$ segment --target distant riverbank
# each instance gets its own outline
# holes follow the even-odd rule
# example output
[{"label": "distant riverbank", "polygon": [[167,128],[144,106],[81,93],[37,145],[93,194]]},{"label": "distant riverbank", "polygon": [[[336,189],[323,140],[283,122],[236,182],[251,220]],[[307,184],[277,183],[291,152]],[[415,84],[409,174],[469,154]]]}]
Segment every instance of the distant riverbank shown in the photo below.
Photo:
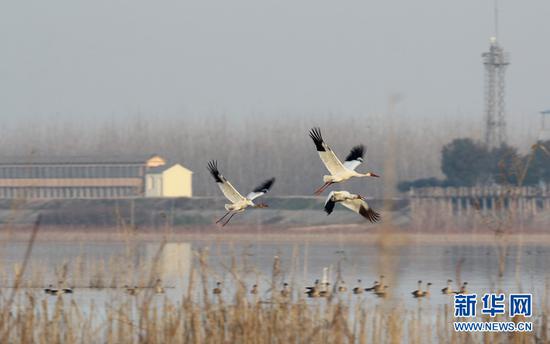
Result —
[{"label": "distant riverbank", "polygon": [[[501,244],[506,243],[512,246],[523,245],[550,245],[550,234],[519,234],[510,232],[501,234],[479,233],[464,234],[452,233],[410,233],[402,231],[384,232],[379,229],[368,232],[359,230],[353,226],[344,226],[323,232],[315,231],[307,231],[297,228],[275,228],[265,227],[254,230],[250,228],[236,227],[201,229],[197,228],[181,230],[177,228],[137,231],[119,228],[99,228],[55,227],[43,226],[36,237],[36,241],[76,242],[81,241],[93,241],[97,242],[108,241],[131,241],[156,242],[205,241],[214,244],[218,242],[265,242],[298,243],[312,242],[323,243],[354,243],[376,244],[392,246],[423,245],[489,245],[497,242]],[[3,227],[0,233],[0,241],[28,241],[30,236],[30,227]]]},{"label": "distant riverbank", "polygon": [[[265,197],[269,208],[263,209],[250,209],[234,217],[229,225],[221,229],[214,222],[225,213],[223,198],[193,198],[153,199],[149,198],[108,200],[90,199],[26,201],[22,200],[0,200],[0,230],[5,231],[14,228],[21,230],[32,225],[37,216],[41,216],[41,224],[45,231],[82,232],[109,232],[126,231],[163,233],[168,230],[187,235],[226,233],[284,235],[315,237],[322,235],[348,235],[355,234],[361,237],[375,234],[385,225],[404,233],[454,234],[457,238],[473,234],[492,235],[496,232],[546,234],[550,225],[550,211],[540,211],[533,215],[511,211],[499,213],[472,211],[468,214],[443,212],[431,206],[415,206],[413,211],[407,198],[396,199],[391,202],[375,199],[369,200],[369,204],[382,214],[382,223],[372,223],[343,207],[337,206],[329,217],[323,210],[325,197],[295,196],[291,197]],[[384,208],[389,202],[390,208]]]}]

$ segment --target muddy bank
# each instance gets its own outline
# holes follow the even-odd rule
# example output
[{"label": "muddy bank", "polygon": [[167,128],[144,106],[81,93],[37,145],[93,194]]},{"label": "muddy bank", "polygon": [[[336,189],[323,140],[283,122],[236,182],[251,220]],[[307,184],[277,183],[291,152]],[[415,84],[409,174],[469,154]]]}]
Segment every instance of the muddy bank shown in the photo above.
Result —
[{"label": "muddy bank", "polygon": [[[235,216],[224,231],[243,233],[271,233],[322,234],[338,232],[365,234],[376,232],[384,225],[406,233],[427,233],[450,234],[456,233],[479,234],[492,234],[500,232],[543,234],[550,232],[550,212],[544,211],[538,213],[534,216],[511,212],[497,216],[493,214],[485,215],[481,212],[476,212],[469,215],[445,213],[431,207],[416,207],[412,212],[409,202],[406,198],[394,200],[392,209],[383,209],[383,200],[368,200],[372,207],[380,211],[382,216],[382,224],[372,224],[356,214],[338,205],[329,217],[323,210],[324,197],[306,197],[266,197],[265,201],[270,207],[265,209],[250,209],[243,213]],[[53,230],[57,228],[73,231],[103,231],[112,233],[114,228],[130,228],[134,231],[145,232],[154,232],[165,231],[168,227],[171,231],[191,233],[217,233],[221,229],[213,223],[225,213],[224,205],[225,200],[221,198],[203,198],[147,199],[143,199],[18,201],[0,200],[0,226],[5,229],[11,227],[22,229],[33,223],[37,216],[41,214],[43,230]]]}]

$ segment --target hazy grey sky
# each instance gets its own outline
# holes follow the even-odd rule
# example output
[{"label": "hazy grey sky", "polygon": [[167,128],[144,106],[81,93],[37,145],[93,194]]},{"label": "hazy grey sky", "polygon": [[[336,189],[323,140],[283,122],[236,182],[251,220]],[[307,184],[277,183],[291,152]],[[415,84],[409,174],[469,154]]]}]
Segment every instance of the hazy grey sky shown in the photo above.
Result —
[{"label": "hazy grey sky", "polygon": [[[483,69],[480,54],[488,48],[488,40],[493,30],[492,0],[399,0],[377,1],[273,0],[201,0],[196,1],[156,0],[50,0],[18,1],[0,0],[0,115],[5,118],[60,115],[95,117],[139,114],[173,115],[223,113],[230,115],[257,113],[263,114],[340,113],[372,113],[385,111],[388,94],[398,91],[406,95],[401,110],[410,115],[482,116]],[[517,1],[500,0],[501,42],[510,53],[512,63],[508,72],[508,111],[511,117],[533,114],[550,105],[550,0]]]}]

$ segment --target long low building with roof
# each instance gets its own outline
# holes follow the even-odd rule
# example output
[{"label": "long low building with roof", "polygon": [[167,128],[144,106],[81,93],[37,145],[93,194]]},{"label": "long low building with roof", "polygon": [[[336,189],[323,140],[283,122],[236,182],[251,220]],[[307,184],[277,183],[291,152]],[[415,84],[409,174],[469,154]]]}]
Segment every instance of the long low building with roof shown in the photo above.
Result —
[{"label": "long low building with roof", "polygon": [[108,198],[155,197],[192,197],[192,172],[178,163],[168,163],[166,159],[158,155],[146,156],[121,156],[95,157],[91,156],[57,157],[34,156],[22,157],[10,157],[0,158],[0,198],[7,199],[50,199],[85,198]]}]

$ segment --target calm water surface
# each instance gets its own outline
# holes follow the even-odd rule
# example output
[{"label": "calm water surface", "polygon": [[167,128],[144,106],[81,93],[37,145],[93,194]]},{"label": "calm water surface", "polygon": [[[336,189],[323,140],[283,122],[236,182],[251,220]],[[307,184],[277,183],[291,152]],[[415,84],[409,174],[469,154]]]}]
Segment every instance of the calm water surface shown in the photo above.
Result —
[{"label": "calm water surface", "polygon": [[[426,302],[433,306],[448,304],[449,296],[441,295],[439,290],[444,287],[447,278],[469,282],[469,291],[480,293],[501,289],[505,292],[532,292],[538,303],[546,291],[548,277],[547,268],[550,263],[550,247],[531,245],[519,247],[512,242],[504,253],[494,245],[420,245],[398,246],[382,251],[375,244],[338,242],[333,243],[305,242],[292,243],[240,242],[214,243],[204,241],[168,242],[159,254],[159,243],[90,242],[37,242],[33,249],[28,269],[24,277],[26,284],[45,297],[41,289],[51,283],[55,285],[65,269],[67,285],[75,286],[75,294],[62,296],[74,298],[81,304],[94,300],[97,306],[127,296],[122,287],[126,284],[132,285],[141,283],[150,271],[143,262],[157,260],[163,283],[167,288],[165,296],[178,302],[186,291],[191,264],[197,265],[195,252],[201,249],[208,250],[209,287],[213,288],[217,280],[223,282],[224,295],[229,301],[234,293],[231,266],[235,265],[240,278],[246,281],[248,287],[259,282],[262,297],[268,298],[274,260],[274,256],[280,257],[282,271],[278,283],[289,282],[298,291],[322,276],[324,268],[328,268],[329,278],[332,284],[339,274],[350,289],[357,285],[357,280],[361,278],[363,287],[369,287],[383,272],[396,299],[407,307],[416,307],[418,303],[409,293],[416,288],[418,279],[433,283],[432,296]],[[27,243],[2,243],[0,257],[2,261],[2,294],[7,294],[13,278],[14,267],[20,265]],[[114,274],[105,273],[103,284],[119,288],[87,289],[97,273],[98,266],[108,266],[114,261],[125,266]],[[378,302],[373,294],[366,294],[365,298]]]}]

